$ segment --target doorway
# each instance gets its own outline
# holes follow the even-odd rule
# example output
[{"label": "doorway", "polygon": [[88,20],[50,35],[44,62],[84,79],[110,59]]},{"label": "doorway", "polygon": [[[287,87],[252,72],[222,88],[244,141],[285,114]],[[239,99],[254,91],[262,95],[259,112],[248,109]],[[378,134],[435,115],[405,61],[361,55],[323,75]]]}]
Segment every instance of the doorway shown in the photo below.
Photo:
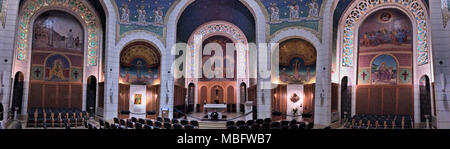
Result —
[{"label": "doorway", "polygon": [[351,112],[352,114],[351,107],[351,93],[352,89],[351,84],[348,78],[349,77],[344,77],[341,81],[341,119],[347,118],[351,117]]},{"label": "doorway", "polygon": [[90,76],[87,81],[87,90],[86,107],[86,111],[87,111],[91,114],[95,114],[96,106],[96,97],[97,81],[96,77],[92,76]]},{"label": "doorway", "polygon": [[13,98],[11,108],[12,113],[12,117],[16,116],[15,115],[15,111],[17,111],[17,114],[20,115],[22,110],[23,96],[24,78],[24,77],[23,73],[19,72],[17,72],[14,78],[14,79]]},{"label": "doorway", "polygon": [[187,100],[188,98],[187,105],[187,113],[190,113],[194,111],[194,110],[193,106],[194,108],[195,92],[195,86],[192,82],[190,85],[189,83],[188,92],[188,96]]},{"label": "doorway", "polygon": [[426,116],[432,116],[431,109],[431,100],[430,85],[430,81],[429,77],[425,75],[420,80],[419,88],[420,92],[420,118],[421,122],[426,122]]}]

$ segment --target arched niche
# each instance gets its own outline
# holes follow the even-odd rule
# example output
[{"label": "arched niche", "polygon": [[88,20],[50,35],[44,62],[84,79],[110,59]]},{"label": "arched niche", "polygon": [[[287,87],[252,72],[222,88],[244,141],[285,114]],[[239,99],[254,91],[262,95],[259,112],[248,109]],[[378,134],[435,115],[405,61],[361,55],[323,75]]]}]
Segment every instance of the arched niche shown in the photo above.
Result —
[{"label": "arched niche", "polygon": [[86,69],[85,58],[87,43],[87,29],[75,15],[61,9],[62,10],[51,10],[42,12],[33,20],[31,42],[31,49],[29,57],[30,64],[29,77],[28,104],[28,109],[39,108],[54,108],[67,109],[71,108],[81,110],[86,108],[83,106],[85,97],[83,95],[85,86],[83,86]]},{"label": "arched niche", "polygon": [[87,81],[86,86],[87,84],[86,103],[86,108],[91,114],[95,114],[96,113],[97,101],[97,78],[94,76],[90,76]]},{"label": "arched niche", "polygon": [[161,83],[161,64],[162,56],[159,49],[151,43],[143,40],[136,40],[130,42],[124,46],[120,53],[119,76],[119,96],[118,111],[121,115],[121,117],[130,117],[134,114],[143,118],[150,116],[151,117],[159,114],[160,95]]},{"label": "arched niche", "polygon": [[419,82],[420,98],[420,122],[426,122],[428,118],[429,123],[430,122],[433,122],[432,121],[431,117],[435,115],[433,115],[434,111],[432,109],[432,94],[430,78],[428,76],[424,75],[425,76],[422,76]]},{"label": "arched niche", "polygon": [[13,116],[11,117],[14,117],[16,113],[14,113],[16,110],[18,115],[20,115],[23,107],[23,101],[24,83],[24,76],[22,72],[17,72],[14,77],[13,90],[13,94],[11,107],[11,111],[13,111]]},{"label": "arched niche", "polygon": [[[97,14],[101,8],[97,9],[97,5],[92,5],[97,3],[83,0],[63,1],[50,1],[28,0],[20,1],[18,15],[18,29],[16,33],[14,49],[13,72],[15,73],[19,71],[24,73],[25,78],[24,99],[24,107],[22,111],[23,112],[32,107],[28,106],[33,103],[28,102],[29,97],[34,95],[45,96],[44,94],[40,95],[32,93],[31,84],[33,77],[33,69],[32,52],[34,44],[33,39],[36,21],[38,18],[46,13],[53,11],[59,11],[70,15],[75,18],[82,27],[83,37],[79,37],[83,48],[82,54],[84,57],[80,61],[85,68],[89,67],[89,69],[79,69],[80,82],[83,82],[87,80],[87,76],[93,75],[98,77],[101,68],[99,67],[101,63],[99,58],[102,52],[102,41],[103,32],[101,23],[101,19],[105,16]],[[86,89],[84,86],[74,86],[69,92],[73,90],[78,90],[79,92],[71,94],[71,98],[77,99],[80,98],[80,100],[67,100],[70,98],[66,98],[67,101],[72,103],[62,103],[60,104],[66,107],[71,107],[72,105],[76,108],[84,109]],[[66,88],[62,87],[62,92],[68,92]],[[46,103],[39,103],[40,107]],[[52,106],[58,106],[60,105],[53,104]],[[34,90],[38,90],[35,87]]]},{"label": "arched niche", "polygon": [[[297,36],[289,36],[280,41],[278,53],[275,55],[279,57],[278,64],[278,69],[277,73],[272,72],[272,83],[276,86],[272,91],[272,101],[271,105],[273,113],[282,113],[281,117],[274,114],[272,118],[279,119],[299,119],[295,115],[300,115],[304,114],[309,116],[304,120],[312,121],[311,116],[313,116],[315,103],[314,97],[315,93],[316,81],[317,54],[316,47],[309,41]],[[291,100],[295,98],[299,96],[298,100]],[[298,109],[295,114],[294,109]]]},{"label": "arched niche", "polygon": [[414,92],[413,87],[414,63],[414,54],[413,50],[414,40],[413,36],[414,32],[413,25],[410,18],[402,10],[386,8],[374,12],[364,17],[363,21],[359,27],[358,34],[358,61],[357,66],[358,74],[357,82],[358,88],[356,92],[356,114],[395,114],[414,115]]},{"label": "arched niche", "polygon": [[351,80],[348,79],[350,78],[346,76],[342,78],[341,83],[341,89],[340,98],[341,96],[340,102],[341,100],[340,106],[341,104],[340,111],[341,119],[348,118],[350,118],[352,114],[352,99],[351,95],[352,89]]},{"label": "arched niche", "polygon": [[[361,0],[351,1],[348,7],[343,13],[342,17],[339,22],[337,37],[337,55],[336,55],[338,67],[339,77],[347,76],[352,80],[354,80],[353,85],[360,83],[361,74],[364,74],[359,67],[361,58],[359,56],[360,52],[361,39],[365,38],[361,34],[360,27],[371,15],[391,9],[402,12],[394,15],[404,15],[409,19],[411,27],[411,36],[410,40],[412,45],[411,71],[407,72],[400,67],[399,74],[397,77],[406,78],[407,83],[403,82],[398,78],[400,84],[412,84],[410,88],[402,88],[401,90],[403,97],[412,100],[402,101],[404,103],[399,103],[384,94],[395,94],[389,90],[382,95],[388,99],[386,103],[382,97],[378,98],[383,100],[383,107],[380,111],[378,107],[367,108],[365,112],[378,113],[401,113],[411,115],[416,122],[420,121],[419,104],[419,84],[413,82],[420,79],[419,77],[425,75],[433,76],[431,69],[433,64],[432,57],[432,46],[430,29],[429,24],[430,20],[426,6],[421,0],[401,1],[381,1]],[[379,103],[380,100],[365,101],[356,98],[364,96],[358,95],[359,86],[358,89],[353,88],[352,95],[352,102],[355,106],[351,107],[355,113],[362,113],[355,109],[364,109],[364,107],[369,107],[368,102]],[[358,101],[364,103],[364,106],[358,108]],[[399,109],[395,108],[397,104],[403,105]],[[388,21],[389,15],[384,15]],[[377,90],[374,95],[371,91],[374,96],[381,90]],[[396,109],[394,110],[384,110],[386,109]],[[380,20],[384,20],[381,16]],[[404,60],[399,61],[404,63]],[[382,88],[381,92],[385,91]]]}]

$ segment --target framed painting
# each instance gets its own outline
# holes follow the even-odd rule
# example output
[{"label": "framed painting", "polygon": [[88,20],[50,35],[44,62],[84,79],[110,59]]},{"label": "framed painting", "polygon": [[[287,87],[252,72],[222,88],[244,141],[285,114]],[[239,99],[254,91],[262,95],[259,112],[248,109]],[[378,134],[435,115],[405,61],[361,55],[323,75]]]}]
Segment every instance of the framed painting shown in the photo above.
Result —
[{"label": "framed painting", "polygon": [[138,105],[142,104],[142,94],[135,94],[134,97],[134,104]]}]

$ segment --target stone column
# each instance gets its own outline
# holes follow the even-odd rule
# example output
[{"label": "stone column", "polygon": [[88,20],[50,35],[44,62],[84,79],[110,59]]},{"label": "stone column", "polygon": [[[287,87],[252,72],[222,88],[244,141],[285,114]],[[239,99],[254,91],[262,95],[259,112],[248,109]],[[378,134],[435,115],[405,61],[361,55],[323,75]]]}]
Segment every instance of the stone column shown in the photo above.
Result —
[{"label": "stone column", "polygon": [[450,44],[448,41],[450,38],[450,26],[447,25],[444,29],[444,23],[450,23],[448,22],[444,22],[442,10],[441,5],[441,1],[435,0],[437,1],[430,1],[430,8],[431,18],[429,24],[431,24],[432,28],[431,34],[427,34],[430,36],[431,35],[432,43],[432,53],[434,65],[433,68],[434,72],[435,88],[435,94],[437,125],[438,129],[450,129],[450,108],[449,104],[450,96],[450,90],[448,82],[450,78],[450,62],[447,57],[450,57]]},{"label": "stone column", "polygon": [[332,32],[332,23],[333,25],[331,14],[332,14],[331,10],[331,6],[333,1],[327,1],[326,7],[324,10],[323,20],[322,42],[320,46],[316,47],[317,53],[316,77],[315,96],[315,100],[314,119],[315,127],[318,128],[329,126],[331,123],[331,72],[332,54],[331,43],[332,37],[330,33]]},{"label": "stone column", "polygon": [[[10,94],[12,89],[11,84],[11,80],[13,76],[12,67],[13,69],[13,62],[15,58],[14,52],[15,42],[15,36],[18,12],[19,5],[19,1],[9,0],[7,4],[5,24],[5,29],[1,24],[0,27],[0,64],[0,68],[3,72],[3,79],[1,84],[3,84],[3,93],[0,97],[0,101],[4,107],[4,118],[3,122],[6,122],[7,118],[7,111],[9,111],[10,103],[10,99],[11,95]],[[25,105],[23,109],[23,113],[27,113],[26,109],[27,101],[24,95],[23,105]]]},{"label": "stone column", "polygon": [[116,27],[116,14],[113,6],[111,1],[106,0],[101,2],[107,9],[107,17],[106,36],[106,40],[105,49],[106,47],[105,54],[105,71],[104,69],[105,74],[104,79],[105,77],[104,98],[104,120],[113,120],[113,118],[118,116],[118,100],[119,68],[119,64],[120,50],[122,49],[117,49],[115,45]]}]

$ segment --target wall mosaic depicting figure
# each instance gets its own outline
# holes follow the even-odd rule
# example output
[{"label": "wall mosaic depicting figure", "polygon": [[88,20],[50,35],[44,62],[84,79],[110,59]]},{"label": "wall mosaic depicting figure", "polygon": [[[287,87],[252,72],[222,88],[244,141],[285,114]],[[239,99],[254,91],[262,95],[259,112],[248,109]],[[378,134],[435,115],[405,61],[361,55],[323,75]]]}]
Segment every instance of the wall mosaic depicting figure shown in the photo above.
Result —
[{"label": "wall mosaic depicting figure", "polygon": [[125,49],[121,52],[120,65],[120,73],[119,82],[123,84],[144,85],[156,85],[160,84],[159,75],[160,55],[158,51],[152,48],[152,46],[146,43],[141,42],[137,42],[130,45],[124,48]]},{"label": "wall mosaic depicting figure", "polygon": [[315,83],[316,79],[316,66],[317,54],[315,48],[309,42],[299,39],[292,39],[285,41],[280,44],[279,58],[279,83],[286,84],[311,84]]},{"label": "wall mosaic depicting figure", "polygon": [[65,82],[69,81],[74,82],[81,82],[83,66],[84,44],[84,34],[82,26],[77,20],[77,19],[70,14],[58,11],[50,11],[44,13],[35,20],[32,41],[33,52],[32,57],[32,61],[31,80],[38,80],[58,82]]},{"label": "wall mosaic depicting figure", "polygon": [[261,0],[261,2],[266,8],[269,16],[270,30],[270,35],[284,28],[291,27],[295,27],[299,26],[309,28],[315,31],[319,32],[319,22],[323,19],[320,15],[321,10],[323,2],[323,0]]},{"label": "wall mosaic depicting figure", "polygon": [[140,30],[148,31],[160,36],[161,38],[164,35],[165,21],[164,19],[172,4],[174,4],[175,0],[121,0],[115,0],[116,9],[119,16],[118,19],[118,27],[119,33],[118,31],[119,36],[131,31]]}]

